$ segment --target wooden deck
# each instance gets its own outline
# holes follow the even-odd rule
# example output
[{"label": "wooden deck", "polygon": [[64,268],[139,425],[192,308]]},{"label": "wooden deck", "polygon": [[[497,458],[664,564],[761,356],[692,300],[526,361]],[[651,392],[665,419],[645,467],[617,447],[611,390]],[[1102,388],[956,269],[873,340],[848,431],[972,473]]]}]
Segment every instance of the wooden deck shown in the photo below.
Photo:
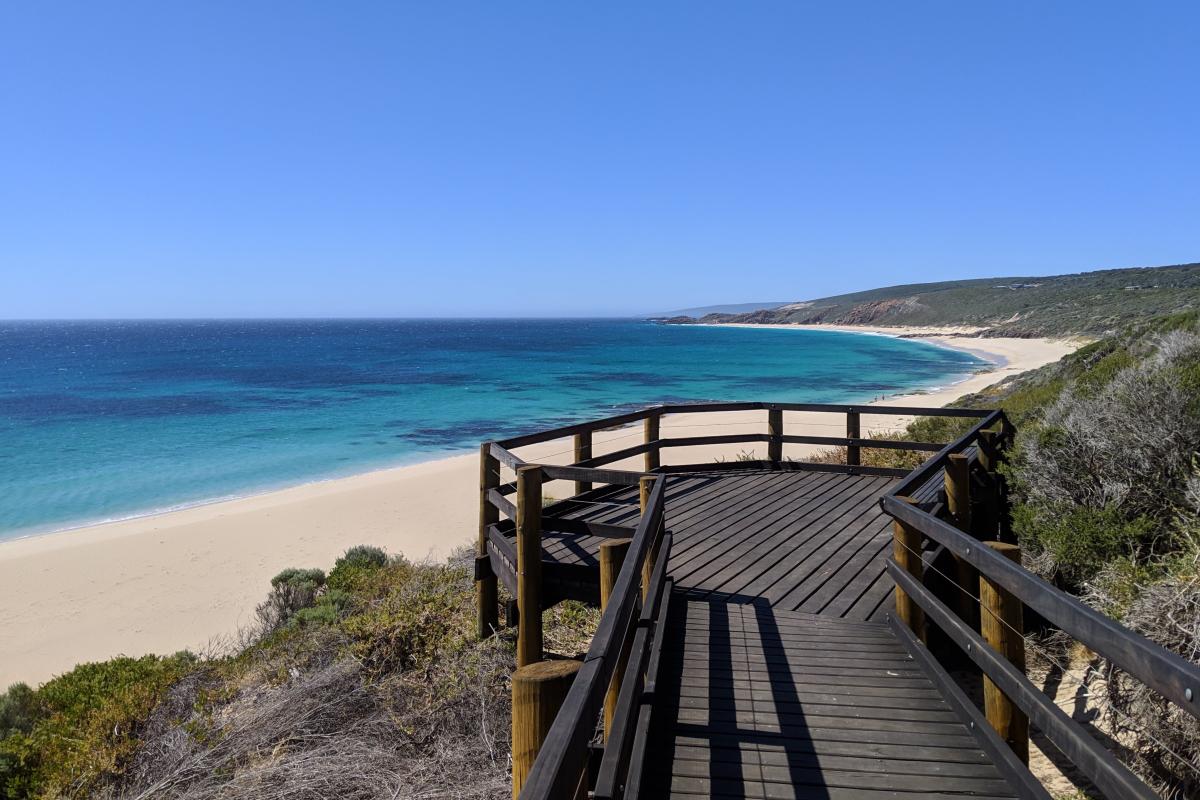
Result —
[{"label": "wooden deck", "polygon": [[[832,472],[755,470],[742,472],[691,473],[667,477],[665,518],[674,538],[669,570],[677,588],[694,598],[719,598],[727,602],[746,603],[763,600],[773,607],[862,621],[883,619],[892,608],[892,581],[885,575],[884,561],[892,546],[891,519],[880,511],[879,498],[897,479]],[[556,531],[551,526],[542,534],[547,582],[554,583],[564,574],[585,576],[596,568],[597,550],[606,537]],[[616,525],[634,525],[638,516],[637,488],[614,488],[590,493],[555,505],[555,515],[575,520]],[[570,579],[563,596],[592,602],[595,590],[588,580]]]},{"label": "wooden deck", "polygon": [[[673,541],[667,569],[676,587],[666,630],[660,679],[654,693],[654,730],[645,763],[655,765],[641,796],[682,798],[813,798],[871,800],[886,798],[1019,797],[1005,777],[1012,765],[998,764],[961,706],[947,702],[945,683],[934,680],[935,665],[917,661],[886,620],[894,608],[894,585],[883,566],[893,546],[892,519],[881,511],[879,500],[899,479],[834,471],[756,470],[674,474],[666,478],[664,516]],[[607,536],[557,530],[550,523],[542,533],[545,579],[562,595],[591,601],[598,548]],[[635,487],[609,487],[552,505],[551,517],[603,525],[632,526],[640,515]],[[914,494],[926,506],[936,505],[940,477]],[[507,542],[491,550],[498,568]]]},{"label": "wooden deck", "polygon": [[[481,445],[479,538],[475,565],[481,638],[499,630],[499,581],[516,592],[505,621],[518,625],[514,702],[514,792],[521,800],[755,798],[847,800],[986,798],[1052,799],[1024,762],[1031,722],[1104,797],[1153,800],[1157,793],[1026,676],[1022,631],[1026,609],[1112,663],[1175,708],[1200,720],[1200,668],[1042,581],[1020,566],[1002,465],[1016,432],[1002,410],[744,402],[661,405]],[[597,603],[602,579],[607,602],[585,657],[575,662],[545,662],[540,612],[567,597]],[[968,427],[950,443],[862,438],[862,415],[969,419]],[[767,431],[663,438],[661,420],[673,414],[764,411]],[[663,465],[660,457],[674,447],[765,444],[766,459]],[[940,664],[970,662],[992,682],[985,709],[967,696]],[[574,459],[568,464],[529,463],[513,450],[572,436]],[[846,436],[789,432],[786,414],[841,414]],[[595,456],[592,434],[640,423],[644,441]],[[862,458],[871,449],[919,453],[921,465],[909,471]],[[836,462],[787,458],[793,444],[840,448]],[[565,501],[547,502],[546,481],[575,481],[577,493]],[[964,605],[976,592],[953,577],[972,569],[993,588]],[[628,542],[605,550],[603,579],[597,561],[601,544],[614,537]],[[573,675],[561,703],[550,676]],[[605,467],[643,458],[637,472]],[[502,466],[517,474],[506,484]]]},{"label": "wooden deck", "polygon": [[771,608],[765,601],[743,604],[707,600],[680,602],[671,620],[655,712],[658,729],[647,763],[658,764],[647,796],[679,798],[855,798],[1008,798],[1016,796],[964,721],[887,625]]}]

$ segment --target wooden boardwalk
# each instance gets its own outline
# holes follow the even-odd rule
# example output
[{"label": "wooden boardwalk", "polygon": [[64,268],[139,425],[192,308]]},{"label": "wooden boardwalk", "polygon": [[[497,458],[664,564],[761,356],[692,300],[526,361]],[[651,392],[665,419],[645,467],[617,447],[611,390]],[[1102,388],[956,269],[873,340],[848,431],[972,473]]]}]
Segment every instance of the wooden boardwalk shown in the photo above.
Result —
[{"label": "wooden boardwalk", "polygon": [[[748,470],[744,472],[692,473],[667,477],[665,521],[674,538],[669,569],[677,588],[694,598],[720,598],[728,602],[766,601],[770,606],[862,621],[883,619],[891,608],[893,583],[885,574],[884,562],[891,549],[891,519],[880,510],[879,497],[895,483],[897,478],[829,472]],[[555,516],[596,523],[632,526],[639,516],[637,488],[616,487],[554,504]],[[547,574],[560,567],[596,569],[598,548],[608,537],[553,530],[551,525],[542,535]]]},{"label": "wooden boardwalk", "polygon": [[735,604],[711,600],[691,600],[677,607],[671,620],[655,711],[659,729],[647,761],[661,766],[654,771],[647,796],[679,798],[852,798],[859,800],[882,798],[1016,797],[969,727],[887,625],[774,609],[765,602]]},{"label": "wooden boardwalk", "polygon": [[[498,630],[498,583],[517,598],[505,619],[518,624],[513,723],[513,790],[520,800],[758,798],[848,800],[1051,799],[1026,765],[1030,721],[1105,797],[1153,800],[1155,793],[1029,680],[1024,671],[1024,643],[1024,608],[1086,645],[1188,715],[1200,718],[1200,669],[1024,571],[1014,539],[1000,464],[1015,432],[1001,411],[740,403],[655,407],[481,446],[481,514],[476,566],[480,636]],[[580,660],[545,660],[539,612],[568,597],[604,606],[587,653]],[[859,417],[867,413],[967,418],[971,425],[951,443],[862,439]],[[673,413],[766,411],[767,432],[663,439],[660,420]],[[661,465],[664,449],[715,444],[766,444],[766,460]],[[512,451],[519,447],[574,436],[573,464],[529,464]],[[846,436],[786,432],[785,414],[842,413]],[[987,677],[985,710],[969,699],[940,664],[970,662]],[[644,442],[595,457],[591,435],[636,423],[644,424]],[[866,449],[933,452],[913,471],[861,463]],[[785,444],[842,447],[839,463],[785,459]],[[546,503],[546,481],[576,481],[573,497]],[[603,469],[642,456],[642,471]],[[517,474],[505,484],[501,464]]]},{"label": "wooden boardwalk", "polygon": [[[893,608],[894,585],[883,565],[892,548],[892,520],[880,510],[879,499],[898,479],[836,472],[750,470],[743,472],[691,473],[667,477],[664,516],[674,539],[668,566],[678,598],[672,605],[655,710],[657,736],[647,763],[660,765],[647,789],[650,797],[790,798],[1015,797],[971,730],[884,621]],[[555,516],[612,525],[633,524],[639,515],[637,489],[617,487],[558,504]],[[547,564],[593,568],[602,536],[547,531],[542,534]]]}]

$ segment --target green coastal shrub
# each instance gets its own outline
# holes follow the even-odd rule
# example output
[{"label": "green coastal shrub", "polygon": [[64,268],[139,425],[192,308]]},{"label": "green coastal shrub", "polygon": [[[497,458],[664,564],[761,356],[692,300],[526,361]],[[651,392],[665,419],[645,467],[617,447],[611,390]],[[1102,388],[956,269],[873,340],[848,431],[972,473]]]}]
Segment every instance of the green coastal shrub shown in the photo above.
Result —
[{"label": "green coastal shrub", "polygon": [[[1025,500],[1040,506],[1081,505],[1096,509],[1111,506],[1131,519],[1141,516],[1168,519],[1183,498],[1193,456],[1200,448],[1200,405],[1197,400],[1197,385],[1200,381],[1200,335],[1181,331],[1157,338],[1135,362],[1112,373],[1102,385],[1098,379],[1085,389],[1078,381],[1047,408],[1037,428],[1025,440],[1020,457],[1020,488]],[[1108,354],[1097,365],[1125,361],[1115,354]]]},{"label": "green coastal shrub", "polygon": [[320,569],[309,569],[287,568],[271,579],[271,587],[277,589],[285,586],[290,588],[315,591],[326,584],[326,574]]},{"label": "green coastal shrub", "polygon": [[351,637],[353,651],[370,671],[378,675],[428,664],[441,649],[457,650],[473,638],[474,595],[462,588],[471,582],[467,571],[452,565],[413,565],[406,561],[398,560],[372,571],[369,581],[360,581],[360,591],[372,598],[362,609],[342,620],[342,628]]},{"label": "green coastal shrub", "polygon": [[336,623],[344,614],[351,602],[352,596],[348,593],[339,589],[327,588],[317,599],[314,605],[305,608],[299,609],[289,621],[288,625],[297,626],[326,625]]},{"label": "green coastal shrub", "polygon": [[313,606],[326,583],[325,573],[319,569],[309,569],[287,568],[271,579],[271,593],[256,609],[261,634],[265,636],[274,633],[287,624],[300,610]]},{"label": "green coastal shrub", "polygon": [[5,693],[0,696],[0,740],[14,733],[28,733],[36,722],[42,715],[35,691],[25,683],[20,682],[11,685]]},{"label": "green coastal shrub", "polygon": [[23,797],[28,785],[28,776],[23,766],[26,738],[36,723],[46,715],[34,691],[26,683],[15,683],[0,698],[0,797],[8,798]]},{"label": "green coastal shrub", "polygon": [[0,743],[0,795],[9,800],[29,798],[81,798],[89,796],[93,788],[107,776],[117,775],[138,746],[141,727],[172,684],[195,666],[195,656],[184,653],[169,657],[146,656],[141,658],[120,657],[104,662],[83,664],[28,693],[28,687],[5,695],[8,718],[19,723]]},{"label": "green coastal shrub", "polygon": [[1062,506],[1050,507],[1021,504],[1013,508],[1014,529],[1019,533],[1022,546],[1035,557],[1041,556],[1040,573],[1063,588],[1077,593],[1109,563],[1122,559],[1135,563],[1145,543],[1152,540],[1160,528],[1159,524],[1150,518],[1142,516],[1130,519],[1115,507]]},{"label": "green coastal shrub", "polygon": [[377,547],[366,545],[359,545],[348,549],[336,562],[329,575],[328,583],[331,588],[343,590],[353,589],[355,584],[361,576],[372,572],[387,565],[388,557],[385,551]]}]

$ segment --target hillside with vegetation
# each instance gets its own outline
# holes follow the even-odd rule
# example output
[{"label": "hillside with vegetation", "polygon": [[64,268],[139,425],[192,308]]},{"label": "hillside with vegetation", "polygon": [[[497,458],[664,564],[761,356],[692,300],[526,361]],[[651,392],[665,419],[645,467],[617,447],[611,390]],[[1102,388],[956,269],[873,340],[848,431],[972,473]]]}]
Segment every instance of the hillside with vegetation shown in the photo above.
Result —
[{"label": "hillside with vegetation", "polygon": [[981,329],[984,336],[1035,337],[1070,335],[1109,335],[1136,321],[1157,315],[1200,309],[1200,263],[1173,266],[1106,270],[1048,277],[1010,277],[902,285],[788,304],[780,307],[737,314],[710,314],[699,317],[677,316],[666,321],[673,322],[776,324],[781,323],[899,326],[965,326]]},{"label": "hillside with vegetation", "polygon": [[[469,550],[442,564],[414,564],[370,546],[348,550],[327,575],[320,569],[287,569],[275,577],[251,627],[222,654],[123,657],[79,666],[35,689],[19,683],[0,696],[0,798],[169,798],[173,800],[260,800],[494,798],[511,795],[509,759],[510,673],[515,669],[514,644],[507,631],[482,643],[475,638],[475,595]],[[597,614],[570,602],[546,612],[547,648],[573,657],[584,648]]]},{"label": "hillside with vegetation", "polygon": [[[1190,661],[1200,664],[1200,312],[1152,318],[1091,344],[1053,364],[1007,379],[952,405],[1004,409],[1018,430],[1012,455],[1002,470],[1011,489],[1013,522],[1028,569]],[[1088,709],[1124,747],[1123,758],[1171,798],[1200,798],[1200,722],[1158,697],[1107,661],[1084,652],[1086,685],[1080,688]],[[964,428],[949,418],[924,418],[896,437],[924,441],[952,441]],[[865,449],[863,463],[916,467],[920,454]],[[1040,647],[1062,647],[1062,661],[1071,660],[1068,646],[1051,635]]]}]

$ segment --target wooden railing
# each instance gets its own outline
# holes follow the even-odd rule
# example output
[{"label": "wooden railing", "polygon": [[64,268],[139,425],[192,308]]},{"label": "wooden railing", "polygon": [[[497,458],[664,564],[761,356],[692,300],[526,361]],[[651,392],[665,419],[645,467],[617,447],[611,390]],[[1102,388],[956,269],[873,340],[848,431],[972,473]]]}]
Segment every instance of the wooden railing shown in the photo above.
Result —
[{"label": "wooden railing", "polygon": [[[620,415],[488,443],[481,446],[480,521],[476,576],[479,587],[479,634],[486,637],[498,628],[497,579],[490,566],[489,546],[513,566],[515,607],[510,609],[509,622],[518,618],[517,645],[518,672],[514,674],[514,792],[527,800],[574,797],[589,789],[594,798],[635,797],[640,787],[659,659],[673,584],[666,571],[672,537],[663,528],[665,473],[745,468],[808,469],[906,477],[908,470],[862,465],[861,450],[868,447],[937,453],[922,469],[934,469],[947,448],[943,444],[862,437],[860,416],[942,416],[995,421],[995,414],[973,410],[816,404],[718,403],[656,406]],[[544,530],[595,535],[608,538],[599,555],[603,615],[584,662],[542,662],[541,610],[557,600],[542,595],[540,534]],[[641,486],[641,514],[636,527],[584,521],[560,515],[601,485]],[[766,432],[663,438],[663,418],[673,414],[766,411]],[[765,442],[768,458],[662,466],[660,453],[668,448]],[[846,436],[786,434],[784,411],[843,414]],[[534,463],[516,455],[515,450],[572,436],[571,464]],[[643,422],[643,442],[596,455],[592,434]],[[785,443],[846,448],[845,463],[783,460]],[[574,482],[575,498],[543,507],[543,483],[556,480]],[[642,455],[642,471],[612,469],[605,466]],[[603,707],[602,745],[592,744]],[[545,708],[562,705],[551,722],[544,718]],[[514,472],[515,480],[503,480],[502,466]]]},{"label": "wooden railing", "polygon": [[[1189,714],[1200,719],[1200,668],[1059,590],[1019,566],[1020,551],[1012,541],[1004,518],[971,519],[971,510],[989,506],[971,494],[996,482],[995,465],[1013,431],[998,412],[985,418],[902,481],[880,500],[883,510],[895,519],[895,554],[886,566],[897,587],[894,626],[920,652],[934,633],[976,665],[984,675],[986,719],[1022,762],[1028,763],[1028,726],[1031,721],[1107,798],[1153,798],[1157,795],[1024,675],[1024,609],[1032,609],[1046,621],[1105,658]],[[944,476],[944,502],[931,507],[913,502],[912,493],[941,471]],[[1019,782],[1024,797],[1049,797],[1025,768]],[[923,544],[927,538],[936,548],[931,554]]]},{"label": "wooden railing", "polygon": [[[572,798],[586,796],[591,746],[603,710],[605,721],[602,750],[594,797],[613,798],[622,787],[640,782],[654,692],[672,583],[665,575],[672,537],[663,528],[665,479],[651,477],[647,482],[649,490],[638,525],[608,590],[605,607],[591,644],[549,729],[528,737],[543,742],[531,765],[525,762],[525,754],[514,752],[514,789],[521,798]],[[538,719],[522,717],[523,710],[514,707],[514,734],[524,726],[537,726]]]},{"label": "wooden railing", "polygon": [[[489,542],[516,566],[518,615],[529,620],[518,632],[519,671],[514,676],[514,786],[524,800],[575,797],[637,797],[672,586],[667,569],[671,539],[663,524],[665,472],[743,468],[794,468],[890,475],[902,478],[880,502],[894,521],[895,548],[886,568],[896,582],[896,613],[891,623],[918,659],[932,665],[937,659],[927,640],[958,649],[985,675],[983,715],[953,684],[941,688],[963,714],[995,729],[998,736],[981,737],[999,765],[1016,763],[1017,773],[1006,773],[1022,797],[1049,797],[1021,762],[1028,760],[1028,725],[1031,720],[1107,797],[1151,799],[1152,791],[1024,676],[1024,611],[1027,607],[1195,717],[1200,717],[1200,669],[1044,582],[1021,567],[998,465],[1014,435],[1002,411],[808,404],[724,403],[662,406],[483,444],[481,452],[479,578],[481,637],[496,630],[496,579],[487,565]],[[553,706],[561,709],[527,737],[534,749],[519,753],[517,688],[522,670],[543,667],[540,636],[540,531],[544,528],[607,537],[624,557],[617,570],[602,547],[604,613],[585,660],[556,666],[568,678]],[[547,480],[574,481],[577,499],[603,484],[642,487],[637,527],[565,519],[550,505],[542,512],[541,486]],[[862,414],[959,417],[975,421],[962,437],[948,444],[864,438],[859,427]],[[662,419],[669,414],[766,410],[766,432],[663,438]],[[766,460],[662,466],[660,453],[669,447],[766,442]],[[841,413],[845,419],[845,436],[788,435],[784,430],[784,412]],[[932,456],[912,471],[861,464],[865,447],[932,452]],[[571,464],[528,463],[513,450],[572,436]],[[643,442],[597,456],[592,433],[643,422]],[[844,463],[784,461],[785,443],[847,448]],[[643,471],[609,469],[606,465],[643,455]],[[517,480],[502,482],[501,464],[515,472]],[[501,515],[511,520],[507,536],[500,532]]]},{"label": "wooden railing", "polygon": [[[633,486],[645,475],[700,470],[710,471],[752,468],[789,468],[905,477],[910,473],[906,469],[861,465],[861,450],[868,448],[942,453],[945,444],[863,437],[860,430],[862,416],[935,416],[992,421],[996,413],[971,409],[747,402],[658,405],[618,415],[481,444],[480,475],[480,509],[476,569],[479,637],[486,637],[498,629],[497,580],[490,570],[488,550],[489,542],[515,565],[520,557],[498,527],[502,516],[516,524],[521,514],[520,479],[504,482],[501,471],[502,465],[515,473],[527,467],[538,467],[538,481],[561,480],[574,482],[575,495],[584,495],[599,484]],[[767,432],[675,437],[662,437],[662,421],[667,415],[766,411]],[[768,458],[661,466],[661,453],[665,449],[708,445],[766,443]],[[830,413],[844,415],[846,436],[827,436],[784,433],[784,412]],[[608,536],[630,536],[633,530],[619,526],[581,522],[556,516],[552,506],[538,522],[540,528]],[[513,452],[517,449],[571,437],[573,462],[566,465],[530,462]],[[629,426],[643,421],[643,442],[599,455],[594,453],[593,433]],[[846,448],[845,463],[816,462],[783,458],[785,443]],[[606,465],[643,455],[643,471],[608,469]],[[540,494],[528,502],[541,505]]]},{"label": "wooden railing", "polygon": [[[904,469],[861,466],[861,449],[870,448],[938,452],[946,444],[873,438],[861,436],[861,417],[865,415],[882,416],[934,416],[974,419],[985,418],[998,413],[974,409],[786,403],[744,402],[658,405],[628,413],[514,437],[485,445],[491,457],[513,470],[527,463],[513,450],[573,436],[575,460],[569,466],[593,469],[641,455],[645,456],[644,472],[658,471],[662,449],[723,444],[767,443],[768,458],[748,463],[783,463],[783,444],[800,444],[847,448],[847,463],[843,465],[797,461],[787,462],[811,468],[842,468],[850,471],[905,476],[910,472]],[[679,437],[662,437],[662,419],[669,415],[766,410],[767,431],[763,432]],[[789,435],[784,431],[784,412],[832,413],[844,415],[846,436]],[[600,455],[593,455],[593,436],[594,432],[627,426],[644,421],[644,437],[641,443]],[[720,464],[707,463],[667,466],[664,471],[720,468]],[[577,480],[587,481],[586,474],[579,472]],[[560,478],[570,479],[560,468]]]}]

